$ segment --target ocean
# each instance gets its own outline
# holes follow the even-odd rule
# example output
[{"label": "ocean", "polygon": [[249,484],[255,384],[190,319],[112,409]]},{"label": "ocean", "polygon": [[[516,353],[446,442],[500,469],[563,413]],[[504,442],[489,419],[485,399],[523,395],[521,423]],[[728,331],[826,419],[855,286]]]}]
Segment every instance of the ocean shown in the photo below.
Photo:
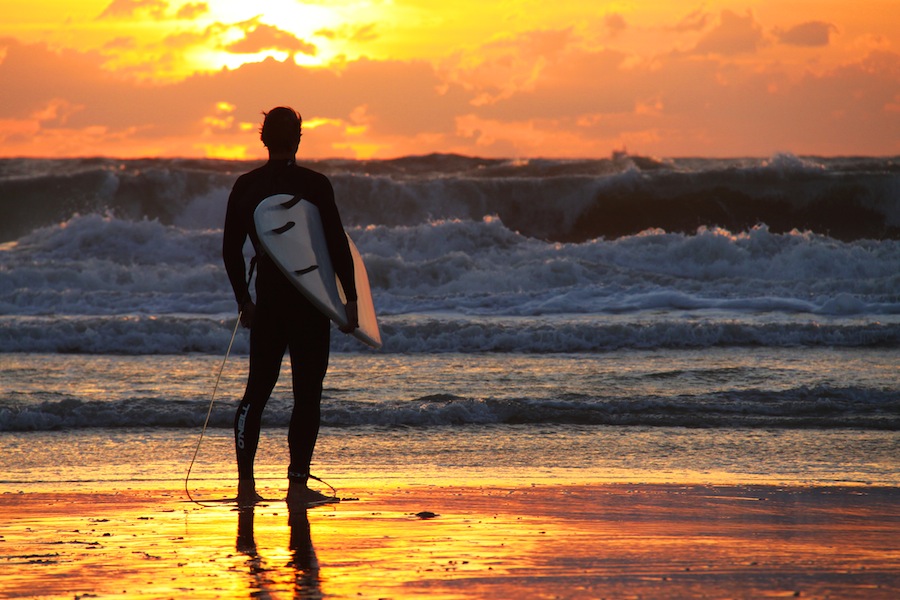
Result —
[{"label": "ocean", "polygon": [[[776,156],[756,159],[656,159],[620,154],[597,160],[493,160],[443,154],[378,161],[332,160],[304,163],[330,176],[345,225],[367,263],[385,346],[377,352],[334,330],[314,472],[335,482],[364,470],[381,479],[413,471],[423,480],[504,480],[900,485],[900,158]],[[259,164],[242,161],[84,158],[62,160],[2,159],[0,168],[0,485],[5,490],[102,482],[170,481],[180,486],[200,436],[220,367],[222,376],[192,479],[235,478],[230,425],[244,385],[249,336],[241,329],[225,362],[237,312],[221,259],[222,225],[228,193],[237,176]],[[264,480],[283,481],[291,397],[286,369],[267,409],[257,471]]]}]

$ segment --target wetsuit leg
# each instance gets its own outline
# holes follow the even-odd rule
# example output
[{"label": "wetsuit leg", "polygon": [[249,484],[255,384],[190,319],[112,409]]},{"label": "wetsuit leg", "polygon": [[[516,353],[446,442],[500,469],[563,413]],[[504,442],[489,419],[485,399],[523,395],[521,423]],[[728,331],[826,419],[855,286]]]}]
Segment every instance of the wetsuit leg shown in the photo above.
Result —
[{"label": "wetsuit leg", "polygon": [[288,437],[291,461],[289,471],[295,473],[308,474],[320,424],[320,409],[324,377],[327,371],[330,348],[330,320],[313,308],[305,314],[291,331],[290,348],[294,401]]},{"label": "wetsuit leg", "polygon": [[288,342],[288,335],[276,311],[269,310],[264,306],[259,306],[254,316],[254,321],[250,335],[250,359],[248,380],[244,396],[237,410],[234,423],[235,441],[239,476],[240,480],[252,480],[254,461],[259,439],[262,413],[279,376],[282,361]]}]

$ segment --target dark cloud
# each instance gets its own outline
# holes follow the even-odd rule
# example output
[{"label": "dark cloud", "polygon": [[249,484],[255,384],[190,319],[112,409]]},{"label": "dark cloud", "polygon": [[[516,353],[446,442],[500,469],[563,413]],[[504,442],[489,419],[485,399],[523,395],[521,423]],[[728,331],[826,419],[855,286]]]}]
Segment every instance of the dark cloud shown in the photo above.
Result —
[{"label": "dark cloud", "polygon": [[190,20],[209,12],[209,5],[205,2],[186,3],[181,7],[179,9],[176,14],[176,18],[181,19]]},{"label": "dark cloud", "polygon": [[314,35],[331,40],[347,40],[355,42],[367,42],[376,40],[380,37],[377,32],[375,22],[357,27],[341,27],[337,29],[321,29],[316,31]]},{"label": "dark cloud", "polygon": [[795,46],[816,47],[827,46],[830,42],[830,38],[831,34],[837,32],[837,27],[830,23],[819,21],[812,21],[797,25],[786,30],[775,29],[775,34],[777,38],[781,43]]},{"label": "dark cloud", "polygon": [[375,24],[368,24],[357,29],[350,38],[353,41],[361,42],[374,41],[379,37],[375,30],[376,28]]},{"label": "dark cloud", "polygon": [[613,36],[620,34],[628,28],[628,24],[622,15],[617,13],[609,13],[604,18],[604,22],[607,28]]},{"label": "dark cloud", "polygon": [[[138,16],[149,16],[159,20],[170,17],[167,12],[171,5],[165,0],[113,0],[97,18],[101,20],[108,19],[126,19]],[[209,5],[205,2],[188,2],[180,7],[174,15],[175,19],[190,20],[209,12]]]},{"label": "dark cloud", "polygon": [[669,29],[673,31],[680,32],[701,31],[706,28],[708,22],[711,17],[710,14],[699,9],[684,17],[679,23]]},{"label": "dark cloud", "polygon": [[168,7],[168,3],[163,0],[113,0],[98,17],[98,19],[115,19],[132,17],[138,14],[146,14],[155,18],[163,18]]},{"label": "dark cloud", "polygon": [[268,50],[280,50],[290,52],[300,52],[307,55],[314,56],[318,50],[315,45],[304,41],[289,33],[270,25],[258,23],[252,21],[238,25],[245,29],[245,38],[223,48],[232,53],[252,54]]},{"label": "dark cloud", "polygon": [[726,56],[753,53],[764,44],[764,36],[762,28],[749,11],[743,17],[729,10],[724,10],[721,14],[719,24],[702,37],[692,52],[699,54],[717,54]]}]

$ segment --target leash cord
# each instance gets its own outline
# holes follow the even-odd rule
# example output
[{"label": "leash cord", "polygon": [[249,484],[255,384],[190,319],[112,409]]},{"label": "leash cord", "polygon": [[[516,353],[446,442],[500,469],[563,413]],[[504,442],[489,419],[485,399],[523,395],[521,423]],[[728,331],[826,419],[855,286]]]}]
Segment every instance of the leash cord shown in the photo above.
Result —
[{"label": "leash cord", "polygon": [[229,356],[239,327],[241,322],[242,310],[239,314],[225,355],[218,371],[205,420],[185,478],[185,491],[190,501],[202,505],[201,503],[193,499],[189,490],[188,483],[191,472],[199,452],[200,446],[209,422],[216,395],[224,368]]},{"label": "leash cord", "polygon": [[311,474],[308,474],[308,477],[325,485],[331,490],[333,497],[337,497],[337,492],[335,488],[330,484],[324,480]]}]

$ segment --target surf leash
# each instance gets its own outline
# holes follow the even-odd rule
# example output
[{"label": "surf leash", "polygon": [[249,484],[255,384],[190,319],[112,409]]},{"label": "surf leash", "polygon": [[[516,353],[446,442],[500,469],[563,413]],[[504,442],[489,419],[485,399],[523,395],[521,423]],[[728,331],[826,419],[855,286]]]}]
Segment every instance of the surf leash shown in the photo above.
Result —
[{"label": "surf leash", "polygon": [[226,352],[217,374],[204,424],[201,430],[199,438],[185,478],[185,491],[190,501],[203,506],[199,501],[193,499],[189,490],[188,483],[191,472],[199,452],[200,446],[206,431],[223,371],[230,354],[240,324],[243,310],[240,310],[238,315],[232,335]]},{"label": "surf leash", "polygon": [[332,497],[337,498],[337,490],[330,484],[324,480],[311,474],[308,474],[308,477],[325,485],[330,489],[332,493]]}]

